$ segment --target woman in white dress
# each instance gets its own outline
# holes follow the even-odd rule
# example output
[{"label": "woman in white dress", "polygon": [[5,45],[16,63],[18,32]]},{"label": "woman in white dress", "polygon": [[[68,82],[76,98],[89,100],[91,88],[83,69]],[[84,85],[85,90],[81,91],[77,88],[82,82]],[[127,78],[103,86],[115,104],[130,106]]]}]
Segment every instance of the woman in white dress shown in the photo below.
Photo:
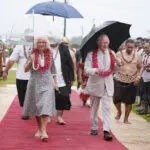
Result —
[{"label": "woman in white dress", "polygon": [[35,43],[36,47],[33,51],[31,56],[26,65],[25,66],[25,72],[29,71],[30,69],[31,75],[31,76],[28,83],[27,89],[24,106],[24,115],[31,116],[35,116],[37,121],[38,129],[34,137],[38,137],[42,139],[42,141],[47,141],[48,137],[48,135],[46,129],[48,121],[48,117],[50,116],[54,116],[56,111],[55,106],[55,89],[58,89],[56,80],[55,75],[56,74],[55,69],[52,53],[48,46],[49,44],[48,40],[44,38],[38,38]]}]

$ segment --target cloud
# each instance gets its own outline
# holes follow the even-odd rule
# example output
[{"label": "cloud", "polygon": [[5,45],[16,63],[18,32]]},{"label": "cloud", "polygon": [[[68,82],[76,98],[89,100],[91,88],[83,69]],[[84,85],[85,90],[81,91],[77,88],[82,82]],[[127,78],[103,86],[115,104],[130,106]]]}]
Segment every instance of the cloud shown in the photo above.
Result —
[{"label": "cloud", "polygon": [[[94,18],[97,26],[103,22],[107,20],[117,20],[133,24],[132,25],[131,32],[132,37],[141,36],[149,36],[150,21],[147,17],[150,13],[149,4],[150,6],[150,0],[114,0],[104,0],[106,1],[98,0],[94,0],[90,1],[86,0],[68,0],[69,3],[79,10],[84,17],[84,19],[73,19],[67,20],[67,34],[70,38],[72,36],[82,35],[84,30],[84,35],[88,33],[91,28],[93,23]],[[18,32],[23,34],[23,30],[27,27],[32,28],[32,18],[24,19],[25,12],[35,4],[47,0],[4,0],[0,6],[0,14],[1,24],[0,33],[5,33],[10,34]],[[62,36],[63,32],[63,19],[61,18],[55,17],[55,22],[53,22],[52,17],[36,17],[35,24],[35,32],[39,32],[49,33],[53,35]],[[63,1],[64,0],[58,0]]]}]

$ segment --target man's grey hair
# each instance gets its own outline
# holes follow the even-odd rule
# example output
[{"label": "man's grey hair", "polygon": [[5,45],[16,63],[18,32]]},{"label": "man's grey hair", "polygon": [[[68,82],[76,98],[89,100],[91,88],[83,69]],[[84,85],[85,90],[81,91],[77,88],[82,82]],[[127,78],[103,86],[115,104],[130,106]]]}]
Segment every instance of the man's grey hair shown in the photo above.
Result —
[{"label": "man's grey hair", "polygon": [[102,34],[97,38],[97,42],[100,41],[105,37],[107,37],[109,39],[108,35],[106,34]]}]

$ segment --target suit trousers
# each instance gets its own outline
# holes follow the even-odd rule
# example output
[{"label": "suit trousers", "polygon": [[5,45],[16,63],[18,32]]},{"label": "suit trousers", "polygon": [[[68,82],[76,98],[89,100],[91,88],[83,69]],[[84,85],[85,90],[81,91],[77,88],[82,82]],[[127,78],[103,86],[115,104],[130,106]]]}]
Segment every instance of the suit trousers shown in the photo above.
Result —
[{"label": "suit trousers", "polygon": [[103,131],[108,131],[109,133],[110,129],[110,111],[111,107],[110,109],[111,106],[112,96],[108,96],[106,89],[105,89],[104,93],[102,97],[99,97],[91,96],[91,129],[94,130],[98,130],[99,126],[98,128],[98,120],[99,122],[98,114],[100,103],[101,100],[102,110],[103,126]]}]

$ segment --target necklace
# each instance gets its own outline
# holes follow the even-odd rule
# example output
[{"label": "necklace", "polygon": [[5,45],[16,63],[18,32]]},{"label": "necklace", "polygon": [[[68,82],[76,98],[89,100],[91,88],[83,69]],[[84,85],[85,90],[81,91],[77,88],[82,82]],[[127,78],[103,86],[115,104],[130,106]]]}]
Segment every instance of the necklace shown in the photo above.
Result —
[{"label": "necklace", "polygon": [[122,51],[121,50],[121,55],[124,61],[129,64],[132,63],[133,59],[134,61],[135,55],[135,50],[134,53],[131,60],[130,61],[126,60],[124,56]]},{"label": "necklace", "polygon": [[[112,50],[109,51],[110,57],[110,62],[111,60],[110,67],[107,71],[102,72],[99,76],[103,77],[104,78],[112,74],[114,70],[115,64],[115,58],[111,51]],[[101,70],[101,68],[99,68],[98,63],[98,49],[97,49],[93,52],[92,57],[92,64],[93,68],[97,68]]]},{"label": "necklace", "polygon": [[42,59],[40,59],[40,60],[41,61],[39,65],[39,55],[37,48],[35,51],[34,49],[35,60],[33,62],[33,68],[35,71],[38,70],[42,72],[45,72],[48,68],[49,70],[50,64],[51,66],[51,61],[50,56],[51,58],[50,54],[50,50],[48,49],[46,49],[44,53],[44,57],[43,64],[42,63]]},{"label": "necklace", "polygon": [[24,55],[27,60],[27,55],[25,45],[24,47]]}]

